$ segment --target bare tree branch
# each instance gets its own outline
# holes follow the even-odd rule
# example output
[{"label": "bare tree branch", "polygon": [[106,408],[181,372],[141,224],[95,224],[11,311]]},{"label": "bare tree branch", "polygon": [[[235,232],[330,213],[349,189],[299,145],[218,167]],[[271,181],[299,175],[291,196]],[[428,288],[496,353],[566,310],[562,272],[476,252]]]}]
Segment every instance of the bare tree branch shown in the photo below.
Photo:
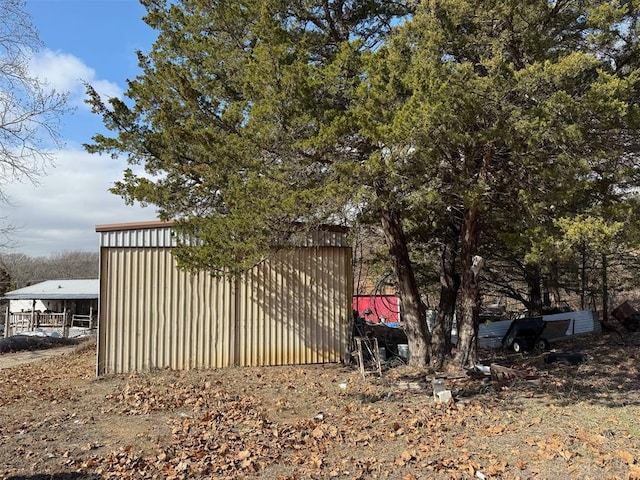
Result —
[{"label": "bare tree branch", "polygon": [[[13,182],[26,180],[37,185],[38,178],[46,174],[47,167],[53,166],[53,153],[62,146],[59,134],[59,117],[69,111],[66,93],[60,93],[51,88],[47,83],[31,74],[29,70],[29,60],[41,45],[37,32],[24,8],[24,0],[0,0],[0,202],[8,202],[4,187]],[[8,237],[12,230],[0,219],[0,236]],[[5,242],[0,242],[0,247],[6,246]]]}]

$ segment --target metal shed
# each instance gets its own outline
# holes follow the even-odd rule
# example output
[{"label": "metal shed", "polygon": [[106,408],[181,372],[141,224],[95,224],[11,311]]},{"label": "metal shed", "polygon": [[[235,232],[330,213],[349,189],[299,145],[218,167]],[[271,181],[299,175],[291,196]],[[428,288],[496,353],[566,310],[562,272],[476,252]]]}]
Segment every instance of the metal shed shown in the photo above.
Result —
[{"label": "metal shed", "polygon": [[271,258],[242,275],[232,278],[218,278],[203,270],[194,274],[178,269],[171,251],[176,245],[171,222],[148,222],[97,226],[96,230],[100,235],[100,290],[97,374],[120,373],[158,368],[185,369],[340,362],[346,354],[348,322],[351,314],[351,252],[344,229],[330,228],[316,232],[303,241],[303,245],[281,249]]}]

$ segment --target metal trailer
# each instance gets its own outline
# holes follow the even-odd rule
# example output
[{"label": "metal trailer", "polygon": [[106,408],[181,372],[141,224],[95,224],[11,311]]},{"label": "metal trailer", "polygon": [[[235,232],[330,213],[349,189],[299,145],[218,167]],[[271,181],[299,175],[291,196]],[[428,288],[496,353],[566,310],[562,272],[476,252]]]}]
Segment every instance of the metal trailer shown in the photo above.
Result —
[{"label": "metal trailer", "polygon": [[513,321],[502,340],[502,344],[505,349],[510,349],[518,353],[533,349],[534,348],[538,350],[543,351],[547,349],[549,345],[548,341],[543,335],[546,328],[547,324],[542,317],[519,318]]}]

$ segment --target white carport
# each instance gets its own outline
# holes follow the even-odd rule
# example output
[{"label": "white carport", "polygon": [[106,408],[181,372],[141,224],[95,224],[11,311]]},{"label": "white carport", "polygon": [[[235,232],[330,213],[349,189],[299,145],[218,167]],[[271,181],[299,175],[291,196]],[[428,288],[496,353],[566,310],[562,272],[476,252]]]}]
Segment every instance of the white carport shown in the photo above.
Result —
[{"label": "white carport", "polygon": [[8,292],[1,299],[8,302],[6,313],[5,337],[38,329],[42,329],[47,332],[58,331],[63,336],[67,336],[70,327],[92,329],[96,326],[99,291],[99,279],[72,279],[70,280],[49,280]]}]

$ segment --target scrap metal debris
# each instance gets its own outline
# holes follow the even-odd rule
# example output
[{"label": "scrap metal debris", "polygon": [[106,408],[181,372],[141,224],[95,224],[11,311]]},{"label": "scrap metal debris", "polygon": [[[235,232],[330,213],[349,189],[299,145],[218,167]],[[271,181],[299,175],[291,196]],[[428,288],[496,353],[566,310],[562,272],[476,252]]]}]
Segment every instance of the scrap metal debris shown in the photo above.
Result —
[{"label": "scrap metal debris", "polygon": [[587,362],[587,356],[581,353],[571,353],[553,352],[555,353],[550,353],[544,357],[544,361],[546,364],[555,363],[559,363],[567,365],[576,365]]}]

